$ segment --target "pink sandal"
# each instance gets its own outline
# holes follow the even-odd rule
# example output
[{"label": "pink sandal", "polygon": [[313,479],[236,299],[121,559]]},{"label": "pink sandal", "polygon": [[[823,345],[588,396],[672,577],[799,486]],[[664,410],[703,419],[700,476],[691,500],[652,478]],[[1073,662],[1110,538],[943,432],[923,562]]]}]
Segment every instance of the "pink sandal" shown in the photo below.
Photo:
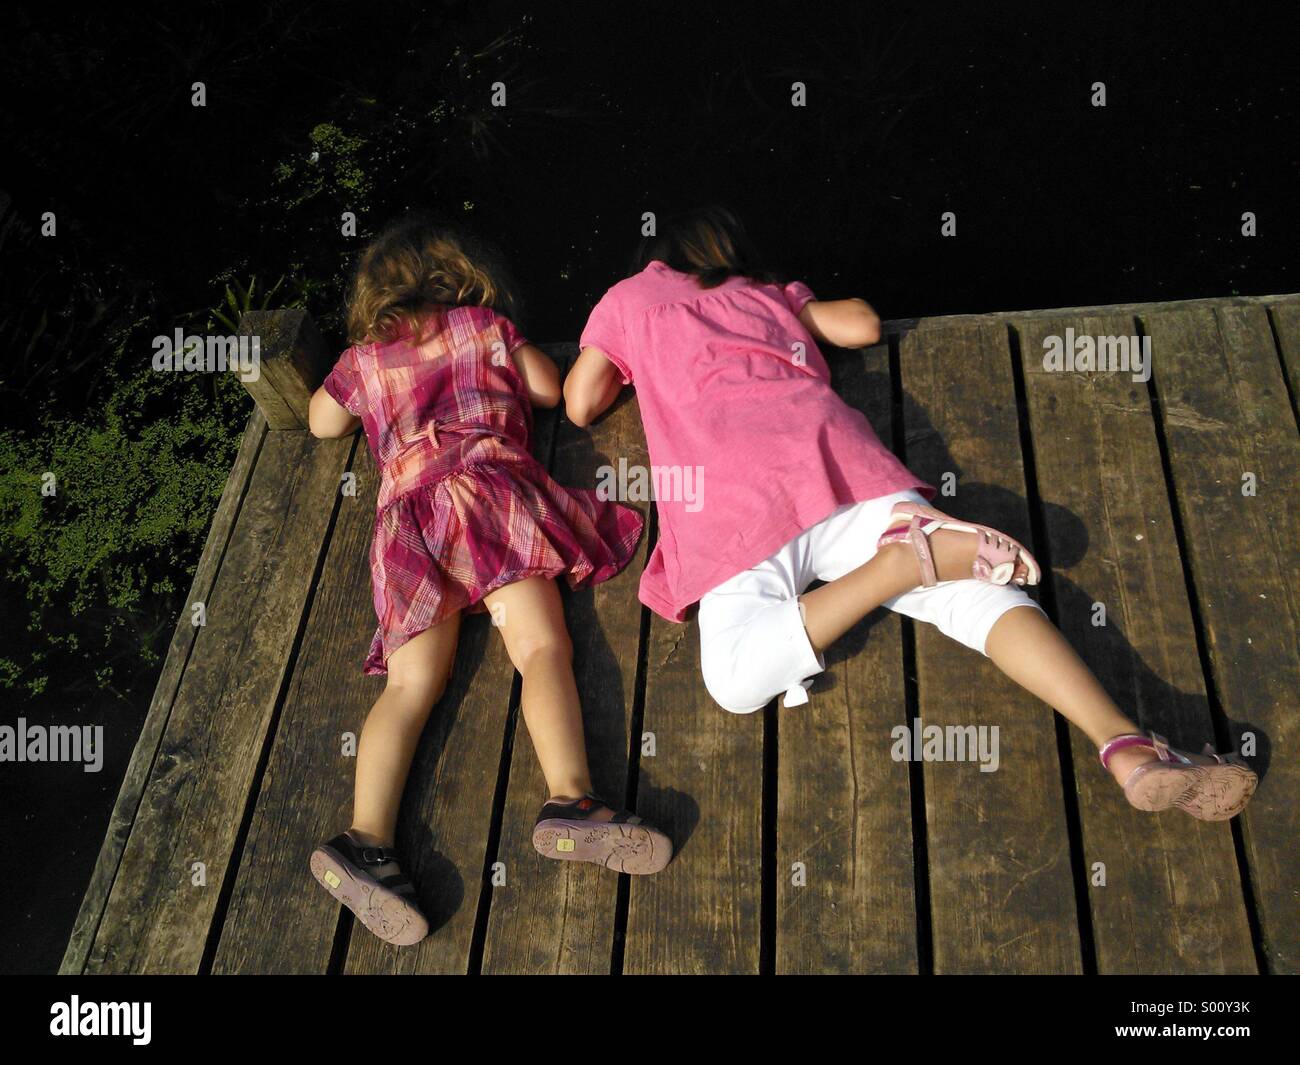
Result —
[{"label": "pink sandal", "polygon": [[1140,810],[1155,811],[1175,806],[1197,819],[1213,821],[1231,819],[1243,810],[1256,789],[1259,777],[1236,753],[1219,755],[1207,743],[1201,756],[1173,749],[1163,737],[1152,731],[1149,735],[1130,734],[1114,737],[1100,748],[1101,765],[1107,768],[1111,754],[1128,747],[1144,747],[1155,751],[1158,759],[1137,766],[1122,784],[1129,803]]},{"label": "pink sandal", "polygon": [[[878,539],[877,547],[906,542],[912,546],[920,565],[923,586],[931,587],[939,582],[927,538],[933,531],[944,528],[977,535],[978,540],[977,554],[972,565],[972,577],[977,580],[998,585],[1013,583],[1020,585],[1035,585],[1040,581],[1041,570],[1033,556],[1018,542],[1005,534],[986,526],[958,520],[924,504],[900,503],[895,505],[887,531]],[[1017,561],[1024,563],[1027,573],[1025,577],[1014,577]]]}]

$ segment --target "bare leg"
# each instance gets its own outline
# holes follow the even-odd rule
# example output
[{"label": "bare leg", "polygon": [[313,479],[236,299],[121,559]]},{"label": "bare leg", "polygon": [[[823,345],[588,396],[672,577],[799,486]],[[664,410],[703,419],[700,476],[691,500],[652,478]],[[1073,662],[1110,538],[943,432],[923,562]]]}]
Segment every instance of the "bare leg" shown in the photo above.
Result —
[{"label": "bare leg", "polygon": [[[1009,677],[1078,726],[1098,747],[1117,735],[1138,732],[1138,726],[1120,711],[1090,670],[1053,624],[1036,609],[1012,609],[1003,614],[994,625],[986,639],[985,650],[990,659]],[[1115,753],[1109,762],[1112,775],[1122,782],[1133,768],[1156,757],[1155,752],[1145,748],[1129,748]]]},{"label": "bare leg", "polygon": [[[870,612],[896,596],[915,588],[922,582],[920,568],[912,547],[903,543],[883,546],[865,563],[842,577],[800,597],[805,627],[814,650],[820,654]],[[940,581],[969,578],[978,542],[973,534],[942,528],[931,534],[928,539]],[[1017,576],[1025,573],[1023,564],[1017,564]]]},{"label": "bare leg", "polygon": [[[1135,723],[1122,714],[1081,659],[1051,622],[1037,610],[1015,610],[1002,614],[987,638],[985,652],[1007,675],[1079,726],[1098,746],[1117,735],[1139,731]],[[870,560],[844,576],[800,597],[804,624],[812,646],[819,654],[877,606],[920,585],[920,568],[910,544],[892,544],[879,549]],[[975,535],[943,528],[928,537],[939,581],[967,579],[978,544]],[[1134,767],[1155,757],[1150,749],[1132,748],[1117,752],[1110,760],[1111,771],[1121,782]],[[1024,575],[1024,564],[1017,564],[1017,575]]]},{"label": "bare leg", "polygon": [[[506,644],[509,657],[522,678],[521,709],[547,784],[550,799],[562,801],[577,799],[591,791],[592,785],[586,753],[581,707],[572,667],[572,645],[566,626],[561,599],[554,580],[534,576],[499,589],[485,597]],[[607,819],[613,811],[600,811],[597,819]]]},{"label": "bare leg", "polygon": [[[985,653],[1010,677],[1082,729],[1099,746],[1117,735],[1138,732],[1137,726],[1119,710],[1081,659],[1051,622],[1037,610],[1012,609],[1000,616],[986,640]],[[811,645],[820,654],[872,610],[921,584],[920,568],[911,546],[903,542],[882,547],[867,562],[840,578],[800,597],[801,612]],[[976,535],[942,528],[928,537],[939,581],[968,579],[978,544]],[[1114,753],[1109,770],[1121,782],[1134,767],[1157,757],[1149,748],[1131,748]],[[1016,577],[1026,574],[1023,563],[1017,563]]]},{"label": "bare leg", "polygon": [[441,698],[454,661],[459,628],[459,614],[416,636],[389,656],[387,685],[366,718],[358,748],[352,833],[363,845],[392,846],[394,840],[398,808],[418,741],[433,706]]}]

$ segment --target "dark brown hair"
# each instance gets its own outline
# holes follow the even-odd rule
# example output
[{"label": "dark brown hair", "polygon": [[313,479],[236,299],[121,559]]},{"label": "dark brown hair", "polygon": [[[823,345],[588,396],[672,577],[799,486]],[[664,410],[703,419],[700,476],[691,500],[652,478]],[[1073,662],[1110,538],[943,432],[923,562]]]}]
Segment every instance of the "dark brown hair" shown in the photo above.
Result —
[{"label": "dark brown hair", "polygon": [[518,311],[513,283],[499,253],[491,244],[429,212],[413,212],[396,220],[379,233],[361,253],[348,297],[347,318],[348,340],[353,343],[388,342],[406,327],[419,339],[422,315],[434,306],[490,306],[513,318]]},{"label": "dark brown hair", "polygon": [[661,261],[676,271],[694,275],[702,288],[713,288],[733,276],[743,276],[761,282],[776,281],[777,277],[763,266],[755,246],[738,216],[726,207],[714,205],[669,214],[657,221],[655,234],[641,239],[632,259],[630,274],[638,273],[653,261]]}]

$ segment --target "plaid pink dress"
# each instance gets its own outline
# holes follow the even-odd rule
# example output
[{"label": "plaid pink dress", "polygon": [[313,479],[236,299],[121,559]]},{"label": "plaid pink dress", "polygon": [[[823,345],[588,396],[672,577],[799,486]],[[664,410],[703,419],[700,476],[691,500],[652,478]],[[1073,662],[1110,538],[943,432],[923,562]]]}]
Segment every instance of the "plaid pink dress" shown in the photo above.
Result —
[{"label": "plaid pink dress", "polygon": [[460,610],[481,611],[488,592],[530,576],[564,577],[571,587],[604,581],[622,569],[634,554],[644,522],[637,510],[598,498],[593,489],[567,489],[554,482],[530,453],[531,408],[525,385],[510,355],[525,342],[512,322],[489,308],[455,307],[435,310],[419,345],[407,330],[388,343],[347,348],[324,382],[325,391],[361,420],[381,476],[370,557],[373,598],[379,624],[363,669],[366,674],[385,675],[387,658],[405,642]]}]

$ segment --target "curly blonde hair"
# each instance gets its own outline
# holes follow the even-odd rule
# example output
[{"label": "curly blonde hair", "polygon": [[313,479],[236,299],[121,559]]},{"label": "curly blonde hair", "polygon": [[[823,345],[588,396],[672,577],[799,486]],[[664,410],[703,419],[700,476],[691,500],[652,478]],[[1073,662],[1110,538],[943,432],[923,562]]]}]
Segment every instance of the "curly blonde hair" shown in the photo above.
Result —
[{"label": "curly blonde hair", "polygon": [[362,252],[351,286],[347,309],[347,333],[351,343],[388,342],[408,327],[418,341],[422,336],[422,323],[427,312],[435,306],[492,306],[513,317],[516,305],[512,281],[498,253],[488,243],[432,215],[422,212],[407,215],[385,228]]}]

